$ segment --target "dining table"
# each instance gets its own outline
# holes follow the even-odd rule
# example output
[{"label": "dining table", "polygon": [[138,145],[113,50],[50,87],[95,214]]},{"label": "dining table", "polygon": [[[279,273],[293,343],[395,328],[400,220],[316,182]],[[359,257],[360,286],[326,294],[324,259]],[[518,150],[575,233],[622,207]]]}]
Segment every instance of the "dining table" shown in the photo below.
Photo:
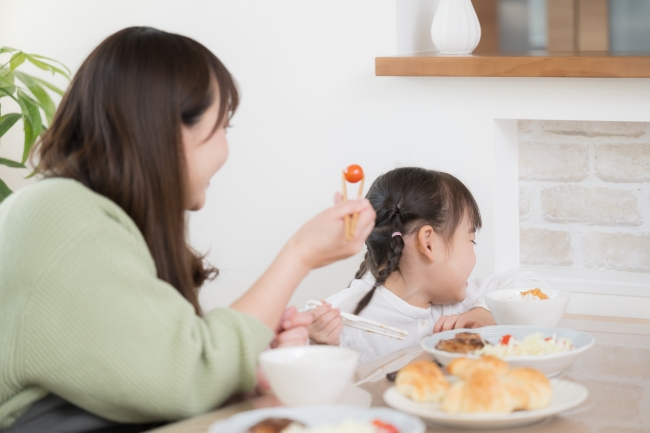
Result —
[{"label": "dining table", "polygon": [[[528,426],[506,429],[510,433],[590,432],[599,433],[650,433],[650,319],[569,314],[565,314],[558,326],[590,333],[595,339],[595,344],[567,370],[560,375],[560,379],[576,382],[586,387],[589,392],[588,398],[578,406],[560,414]],[[218,408],[211,412],[193,418],[171,423],[149,432],[153,433],[204,433],[209,431],[211,425],[234,415],[256,409],[282,406],[272,394],[254,396],[242,401]],[[357,395],[362,405],[373,407],[387,407],[382,397],[385,391],[393,385],[390,374],[400,367],[393,358],[384,371],[373,365],[372,374],[362,364],[357,371],[357,380],[364,382],[357,385]],[[427,433],[473,431],[427,424]],[[429,353],[415,347],[410,350],[413,355],[403,363],[416,359],[433,359]],[[372,380],[363,381],[363,375]]]}]

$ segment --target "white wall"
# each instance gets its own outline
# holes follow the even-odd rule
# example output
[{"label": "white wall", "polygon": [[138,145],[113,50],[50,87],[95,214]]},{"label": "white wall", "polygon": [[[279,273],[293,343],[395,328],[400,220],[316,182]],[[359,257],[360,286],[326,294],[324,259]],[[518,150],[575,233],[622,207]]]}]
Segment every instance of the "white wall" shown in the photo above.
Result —
[{"label": "white wall", "polygon": [[[8,45],[54,57],[75,69],[94,46],[113,31],[131,25],[149,25],[197,38],[221,58],[238,80],[244,97],[230,134],[231,158],[212,183],[206,208],[191,217],[191,240],[200,249],[211,248],[210,260],[222,269],[222,275],[202,293],[207,307],[229,303],[258,277],[293,231],[307,218],[329,204],[340,183],[339,170],[353,162],[364,166],[369,179],[398,165],[415,164],[447,171],[457,175],[473,191],[484,216],[484,228],[478,236],[476,276],[483,276],[495,270],[494,210],[496,177],[502,161],[494,158],[495,119],[562,119],[650,121],[650,80],[374,77],[374,56],[395,54],[397,20],[395,0],[262,0],[160,1],[0,0],[0,45]],[[300,305],[308,298],[319,298],[346,286],[361,259],[355,258],[312,273],[300,287],[293,300]],[[403,31],[409,31],[409,23],[399,22]]]}]

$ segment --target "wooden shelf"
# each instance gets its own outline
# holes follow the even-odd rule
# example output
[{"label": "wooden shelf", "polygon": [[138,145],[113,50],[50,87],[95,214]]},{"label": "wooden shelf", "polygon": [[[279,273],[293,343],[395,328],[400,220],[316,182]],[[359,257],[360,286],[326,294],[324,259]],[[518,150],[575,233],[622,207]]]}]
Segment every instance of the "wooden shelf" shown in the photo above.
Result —
[{"label": "wooden shelf", "polygon": [[376,76],[434,76],[477,77],[593,77],[616,78],[650,78],[650,53],[570,52],[558,53],[538,52],[528,53],[501,53],[489,54],[485,53],[460,56],[445,56],[434,53],[420,53],[406,56],[380,57],[375,59]]}]

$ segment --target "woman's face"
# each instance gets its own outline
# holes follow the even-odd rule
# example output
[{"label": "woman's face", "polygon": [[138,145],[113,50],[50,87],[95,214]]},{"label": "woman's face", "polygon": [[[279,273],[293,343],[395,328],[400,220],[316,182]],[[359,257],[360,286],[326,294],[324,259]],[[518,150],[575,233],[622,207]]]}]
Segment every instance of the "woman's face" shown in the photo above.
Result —
[{"label": "woman's face", "polygon": [[[228,156],[228,144],[226,136],[226,129],[228,125],[228,115],[215,131],[214,127],[219,113],[219,100],[217,96],[198,122],[192,126],[182,125],[182,137],[187,165],[188,180],[185,206],[187,210],[199,210],[205,205],[206,193],[211,178],[224,164]],[[213,88],[218,88],[215,81]]]}]

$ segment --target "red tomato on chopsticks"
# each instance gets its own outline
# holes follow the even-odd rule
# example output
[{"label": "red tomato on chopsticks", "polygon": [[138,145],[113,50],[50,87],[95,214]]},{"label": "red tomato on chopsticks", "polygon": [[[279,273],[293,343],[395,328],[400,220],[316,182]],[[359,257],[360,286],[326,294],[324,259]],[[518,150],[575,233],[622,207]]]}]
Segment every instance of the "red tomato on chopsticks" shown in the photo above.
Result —
[{"label": "red tomato on chopsticks", "polygon": [[363,171],[363,169],[358,165],[355,164],[348,166],[344,173],[345,174],[345,178],[348,182],[352,183],[356,183],[360,181],[363,177],[364,176]]}]

